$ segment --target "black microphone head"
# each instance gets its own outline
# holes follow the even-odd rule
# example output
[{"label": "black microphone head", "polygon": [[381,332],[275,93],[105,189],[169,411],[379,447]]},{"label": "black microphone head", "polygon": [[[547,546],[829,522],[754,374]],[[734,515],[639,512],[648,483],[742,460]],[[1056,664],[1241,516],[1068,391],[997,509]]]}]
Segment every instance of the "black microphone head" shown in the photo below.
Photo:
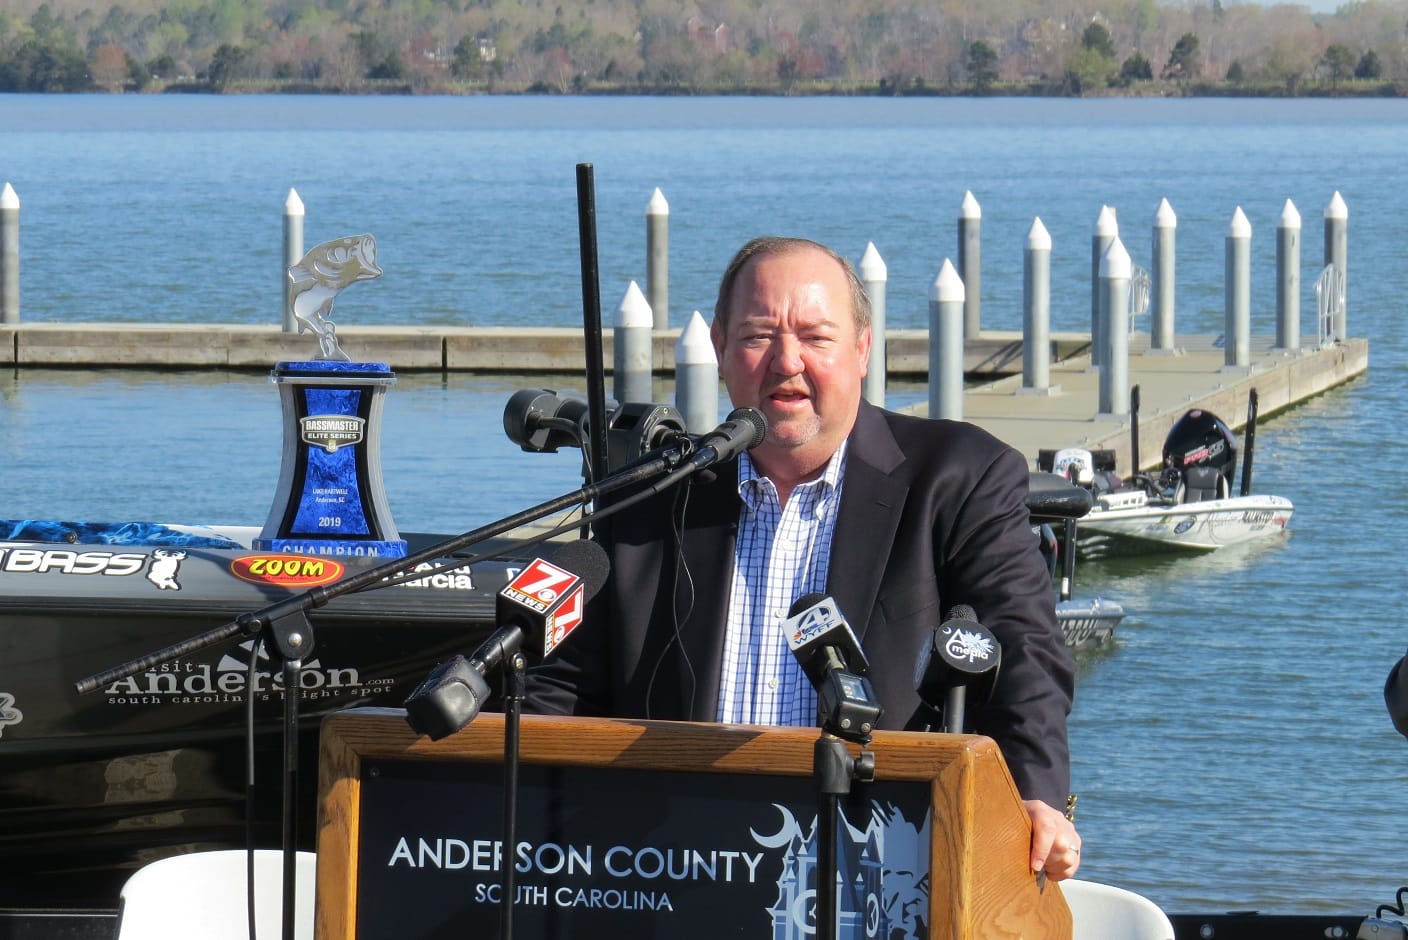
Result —
[{"label": "black microphone head", "polygon": [[801,596],[790,606],[788,613],[788,617],[794,617],[801,613],[807,609],[826,600],[828,596],[821,592],[812,592]]},{"label": "black microphone head", "polygon": [[745,450],[755,447],[764,440],[766,433],[766,420],[759,410],[749,407],[743,407],[733,410],[726,421],[699,439],[700,450],[691,459],[697,471],[715,462],[733,459]]},{"label": "black microphone head", "polygon": [[605,584],[610,572],[610,562],[607,552],[598,542],[585,539],[577,539],[554,547],[548,556],[553,563],[575,574],[583,580],[586,600],[591,600]]},{"label": "black microphone head", "polygon": [[758,409],[750,407],[740,407],[732,411],[728,417],[728,422],[737,422],[750,425],[752,429],[751,435],[742,449],[750,450],[762,443],[766,435],[767,426],[765,417]]},{"label": "black microphone head", "polygon": [[971,606],[964,604],[953,605],[949,612],[945,621],[967,621],[977,624],[978,620],[977,614]]}]

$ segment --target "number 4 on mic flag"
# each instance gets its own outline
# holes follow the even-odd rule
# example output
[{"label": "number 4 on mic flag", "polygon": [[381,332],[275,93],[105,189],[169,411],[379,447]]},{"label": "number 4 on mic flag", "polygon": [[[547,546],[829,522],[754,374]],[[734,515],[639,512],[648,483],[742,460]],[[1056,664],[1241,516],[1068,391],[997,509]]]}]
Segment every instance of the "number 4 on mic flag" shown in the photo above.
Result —
[{"label": "number 4 on mic flag", "polygon": [[543,625],[543,656],[550,654],[583,620],[585,605],[585,586],[582,578],[543,559],[537,557],[500,591],[501,598],[537,614]]}]

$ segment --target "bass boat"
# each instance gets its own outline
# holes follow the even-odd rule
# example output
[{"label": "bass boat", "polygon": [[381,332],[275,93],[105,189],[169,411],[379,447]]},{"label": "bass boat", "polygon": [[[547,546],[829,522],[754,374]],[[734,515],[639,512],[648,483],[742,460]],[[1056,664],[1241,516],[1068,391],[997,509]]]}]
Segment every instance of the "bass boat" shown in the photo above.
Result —
[{"label": "bass boat", "polygon": [[1159,473],[1137,472],[1125,480],[1116,475],[1112,452],[1073,448],[1042,452],[1039,464],[1092,492],[1092,511],[1079,521],[1079,549],[1089,558],[1121,552],[1207,551],[1279,535],[1287,528],[1295,507],[1287,497],[1250,493],[1251,446],[1255,417],[1248,421],[1248,446],[1240,492],[1233,493],[1238,457],[1237,439],[1223,420],[1204,409],[1186,411],[1172,426],[1164,442]]}]

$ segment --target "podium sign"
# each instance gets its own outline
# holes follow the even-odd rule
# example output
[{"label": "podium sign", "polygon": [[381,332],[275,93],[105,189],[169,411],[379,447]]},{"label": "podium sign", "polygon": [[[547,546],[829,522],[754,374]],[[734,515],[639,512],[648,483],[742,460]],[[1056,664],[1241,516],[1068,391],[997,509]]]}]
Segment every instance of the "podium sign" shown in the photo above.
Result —
[{"label": "podium sign", "polygon": [[[815,933],[816,859],[816,799],[807,779],[771,775],[746,778],[605,768],[527,767],[520,780],[514,925],[522,937],[653,937],[704,940],[725,936],[802,938]],[[362,904],[357,912],[357,937],[403,937],[410,910],[425,918],[423,937],[495,936],[501,885],[501,772],[497,766],[373,761],[364,766],[358,895],[396,897],[397,905]],[[861,788],[842,810],[849,825],[841,828],[841,931],[845,937],[927,936],[928,794],[926,786],[890,782]],[[553,926],[567,923],[572,929],[558,935]]]},{"label": "podium sign", "polygon": [[[497,936],[502,863],[515,864],[515,934],[536,938],[806,938],[815,934],[817,794],[810,773],[816,730],[558,718],[524,718],[516,848],[504,852],[502,835],[502,715],[482,715],[464,730],[437,743],[412,735],[400,710],[359,709],[332,715],[324,723],[320,775],[318,940]],[[985,738],[891,733],[875,735],[877,781],[856,787],[843,805],[839,852],[840,934],[844,938],[1070,937],[1069,914],[1057,889],[1040,890],[1026,867],[1029,827],[994,744]]]}]

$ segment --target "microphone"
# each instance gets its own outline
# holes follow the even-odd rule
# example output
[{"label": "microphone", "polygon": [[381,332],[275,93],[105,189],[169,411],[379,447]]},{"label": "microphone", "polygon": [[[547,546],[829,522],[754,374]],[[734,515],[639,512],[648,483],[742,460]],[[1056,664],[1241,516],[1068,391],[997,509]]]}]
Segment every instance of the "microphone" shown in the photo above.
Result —
[{"label": "microphone", "polygon": [[818,693],[818,715],[821,726],[836,736],[865,743],[884,711],[866,674],[868,662],[850,626],[830,596],[813,592],[797,599],[789,611],[789,615],[782,625],[791,651]]},{"label": "microphone", "polygon": [[[505,407],[503,421],[506,435],[524,451],[555,453],[561,447],[582,448],[586,439],[589,414],[588,402],[576,396],[564,396],[547,389],[524,389],[513,394]],[[608,401],[607,406],[612,409],[607,418],[608,469],[614,471],[656,449],[684,441],[687,437],[684,417],[675,407],[666,404],[633,402],[618,404]]]},{"label": "microphone", "polygon": [[716,463],[731,459],[761,443],[766,435],[766,419],[759,410],[749,407],[740,407],[730,413],[727,420],[711,431],[700,437],[697,448],[686,462],[691,472],[702,470]]},{"label": "microphone", "polygon": [[533,664],[552,652],[582,623],[586,604],[600,590],[610,572],[606,551],[596,542],[578,540],[564,544],[547,558],[537,557],[508,583],[496,596],[496,629],[467,659],[460,654],[436,667],[405,701],[408,722],[413,730],[437,740],[463,728],[480,712],[492,693],[486,676],[504,667],[521,650]]},{"label": "microphone", "polygon": [[555,453],[561,446],[580,447],[589,405],[586,400],[574,396],[564,397],[549,389],[523,389],[513,394],[505,407],[503,418],[505,434],[524,451]]},{"label": "microphone", "polygon": [[933,707],[939,692],[943,692],[943,731],[956,734],[964,732],[965,709],[967,689],[986,677],[986,684],[990,684],[1000,667],[1002,649],[990,631],[980,624],[972,607],[961,604],[951,608],[946,619],[927,638],[916,659],[915,688],[922,700]]}]

